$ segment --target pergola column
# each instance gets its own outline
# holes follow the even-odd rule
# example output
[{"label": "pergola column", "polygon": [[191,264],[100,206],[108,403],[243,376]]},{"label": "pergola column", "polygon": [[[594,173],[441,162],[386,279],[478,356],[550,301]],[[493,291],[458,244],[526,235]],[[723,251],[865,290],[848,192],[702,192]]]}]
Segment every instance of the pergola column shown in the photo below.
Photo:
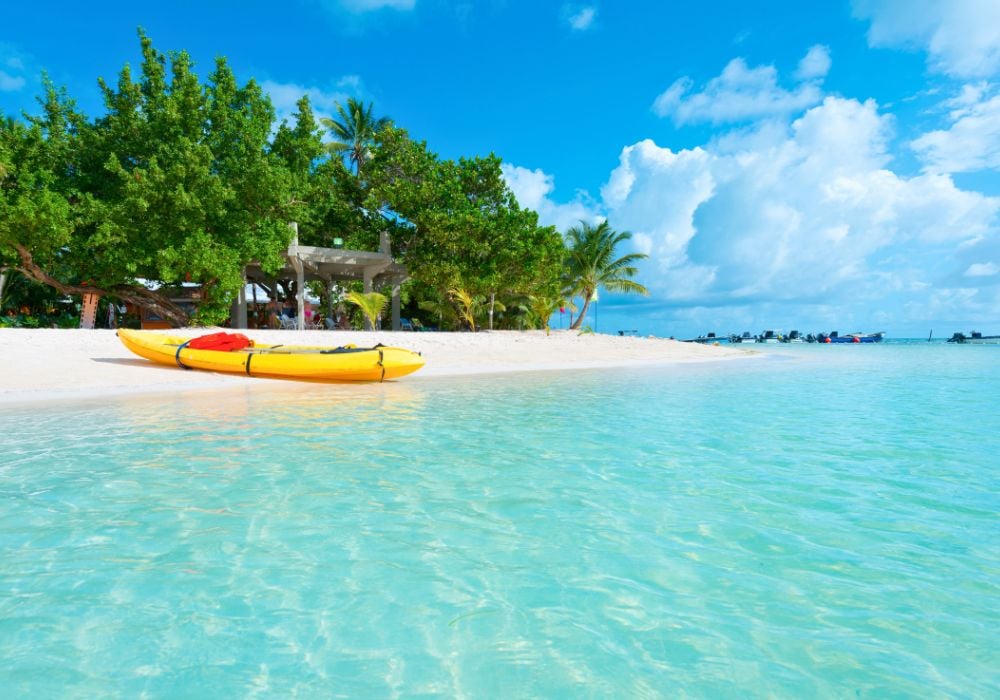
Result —
[{"label": "pergola column", "polygon": [[[367,294],[373,291],[373,281],[374,277],[377,273],[377,269],[372,266],[368,266],[363,269],[363,290],[365,294]],[[366,318],[364,323],[365,325],[365,330],[375,330],[368,319]]]},{"label": "pergola column", "polygon": [[304,269],[302,262],[297,260],[296,271],[297,276],[296,283],[297,313],[297,329],[301,331],[305,329],[304,307],[304,299],[305,293],[304,286],[305,284]]},{"label": "pergola column", "polygon": [[299,256],[298,243],[298,226],[297,222],[290,222],[289,227],[293,232],[293,237],[288,256],[291,263],[296,274],[296,291],[297,311],[296,324],[297,330],[301,331],[305,329],[304,309],[304,296],[305,274],[303,262]]},{"label": "pergola column", "polygon": [[401,286],[399,282],[394,282],[392,286],[391,303],[391,331],[397,331],[401,330],[401,309],[400,290]]},{"label": "pergola column", "polygon": [[334,314],[334,302],[333,298],[334,286],[332,279],[328,279],[326,282],[327,298],[327,317],[333,320]]}]

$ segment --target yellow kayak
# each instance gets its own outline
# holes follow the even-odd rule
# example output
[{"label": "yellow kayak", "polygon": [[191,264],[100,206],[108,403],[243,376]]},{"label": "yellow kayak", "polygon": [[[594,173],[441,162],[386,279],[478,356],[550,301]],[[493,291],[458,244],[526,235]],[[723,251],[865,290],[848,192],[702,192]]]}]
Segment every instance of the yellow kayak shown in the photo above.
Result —
[{"label": "yellow kayak", "polygon": [[379,381],[401,377],[420,369],[426,363],[419,353],[395,347],[377,346],[371,348],[341,347],[316,347],[281,345],[254,345],[242,349],[232,350],[195,349],[187,346],[190,339],[165,335],[153,332],[122,329],[117,334],[126,347],[136,354],[157,363],[195,369],[279,378],[338,381]]}]

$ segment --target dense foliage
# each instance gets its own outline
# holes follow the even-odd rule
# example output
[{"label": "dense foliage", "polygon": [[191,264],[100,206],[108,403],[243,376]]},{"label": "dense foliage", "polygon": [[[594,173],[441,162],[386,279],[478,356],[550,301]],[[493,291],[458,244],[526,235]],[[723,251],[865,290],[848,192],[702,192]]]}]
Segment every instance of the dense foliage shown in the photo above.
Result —
[{"label": "dense foliage", "polygon": [[[304,96],[291,122],[277,125],[270,100],[253,80],[241,85],[223,58],[203,84],[185,52],[162,55],[140,31],[142,61],[137,76],[126,64],[114,85],[100,81],[106,112],[93,120],[80,113],[66,93],[47,82],[39,116],[0,119],[0,274],[0,304],[5,280],[13,275],[48,286],[57,300],[89,292],[150,309],[178,323],[219,323],[228,316],[230,304],[243,284],[244,265],[255,260],[271,271],[280,267],[291,235],[288,222],[297,221],[301,243],[328,247],[338,237],[350,248],[376,249],[382,232],[391,234],[394,255],[409,268],[411,279],[403,289],[407,315],[432,313],[429,323],[453,327],[545,327],[551,311],[592,286],[592,277],[566,275],[579,268],[556,229],[539,225],[536,212],[521,208],[503,179],[498,156],[443,159],[359,100],[351,99],[321,125]],[[171,300],[171,287],[185,281],[199,282],[202,298],[195,318]],[[632,292],[617,280],[601,278],[597,283]],[[635,274],[631,266],[617,267],[623,275]],[[324,144],[325,126],[333,140]]]}]

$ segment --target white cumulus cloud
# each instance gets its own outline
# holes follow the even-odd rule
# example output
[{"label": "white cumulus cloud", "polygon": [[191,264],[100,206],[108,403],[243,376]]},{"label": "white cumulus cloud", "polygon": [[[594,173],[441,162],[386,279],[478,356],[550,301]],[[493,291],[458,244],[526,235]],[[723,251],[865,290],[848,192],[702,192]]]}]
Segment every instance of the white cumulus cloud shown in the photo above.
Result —
[{"label": "white cumulus cloud", "polygon": [[572,29],[579,31],[584,31],[591,27],[596,17],[597,9],[592,6],[586,6],[572,12],[567,19]]},{"label": "white cumulus cloud", "polygon": [[336,87],[331,90],[292,83],[282,83],[270,80],[262,81],[261,86],[264,92],[268,94],[275,108],[277,123],[287,121],[290,126],[294,125],[294,114],[297,110],[296,104],[304,95],[308,96],[317,121],[322,117],[331,118],[335,112],[336,104],[345,102],[348,97],[357,92],[360,87],[360,79],[356,76],[346,76],[338,81]]},{"label": "white cumulus cloud", "polygon": [[986,263],[976,263],[969,266],[963,276],[970,277],[989,277],[997,275],[1000,271],[1000,266],[991,262]]},{"label": "white cumulus cloud", "polygon": [[768,117],[783,116],[798,112],[819,102],[823,98],[819,83],[830,68],[829,50],[822,46],[813,46],[799,64],[797,75],[801,82],[791,90],[779,86],[777,69],[770,65],[751,67],[741,58],[732,59],[721,74],[707,82],[700,91],[691,92],[694,82],[688,77],[682,77],[656,98],[653,108],[658,115],[671,117],[677,125],[700,122],[709,122],[715,124],[750,121]]},{"label": "white cumulus cloud", "polygon": [[795,76],[800,80],[805,80],[822,79],[828,74],[832,63],[829,48],[822,45],[815,45],[809,49],[807,53],[799,63]]},{"label": "white cumulus cloud", "polygon": [[21,53],[11,45],[0,42],[0,91],[9,92],[21,91],[26,84],[25,74],[27,70],[25,65],[25,61]]},{"label": "white cumulus cloud", "polygon": [[996,0],[853,0],[854,16],[870,21],[868,41],[872,47],[892,47],[915,48],[927,51],[931,68],[936,71],[962,78],[990,77],[1000,71],[1000,3]]},{"label": "white cumulus cloud", "polygon": [[[948,175],[928,173],[908,178],[890,171],[887,144],[893,131],[892,117],[880,113],[875,102],[829,97],[781,130],[756,131],[741,144],[739,135],[694,149],[674,151],[647,140],[625,147],[601,194],[612,225],[648,239],[651,258],[644,268],[644,281],[665,302],[720,306],[777,302],[875,308],[888,297],[927,298],[929,284],[942,289],[968,267],[967,256],[982,255],[996,237],[1000,199],[959,189]],[[974,288],[971,295],[944,297],[979,304],[983,299]]]},{"label": "white cumulus cloud", "polygon": [[1000,169],[1000,91],[985,83],[964,86],[959,96],[948,101],[950,126],[946,129],[933,130],[912,141],[911,146],[925,164],[925,169],[932,172],[953,173]]},{"label": "white cumulus cloud", "polygon": [[386,8],[398,10],[412,10],[415,6],[416,0],[341,0],[341,4],[348,10],[352,12],[362,13]]},{"label": "white cumulus cloud", "polygon": [[574,200],[566,203],[558,203],[551,198],[555,186],[554,177],[537,168],[533,170],[503,162],[501,168],[504,179],[522,207],[538,212],[540,224],[546,226],[551,225],[563,233],[570,227],[579,224],[581,220],[592,222],[596,222],[602,219],[597,208],[584,193],[578,193]]}]

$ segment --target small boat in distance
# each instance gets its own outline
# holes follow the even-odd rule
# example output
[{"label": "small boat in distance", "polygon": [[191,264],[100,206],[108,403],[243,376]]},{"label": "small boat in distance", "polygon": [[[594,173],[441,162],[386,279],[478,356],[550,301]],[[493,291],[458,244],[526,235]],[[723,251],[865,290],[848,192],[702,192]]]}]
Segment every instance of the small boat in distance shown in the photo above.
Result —
[{"label": "small boat in distance", "polygon": [[783,339],[783,342],[788,343],[804,343],[805,339],[798,330],[793,330],[789,332],[788,336]]},{"label": "small boat in distance", "polygon": [[840,336],[837,331],[833,331],[828,335],[820,333],[817,337],[817,342],[829,344],[839,344],[862,343],[866,344],[877,343],[882,343],[886,332],[868,333],[853,333]]},{"label": "small boat in distance", "polygon": [[967,337],[964,333],[958,332],[954,333],[952,337],[946,341],[949,343],[964,344],[1000,344],[1000,335],[987,336],[983,336],[981,332],[973,331]]},{"label": "small boat in distance", "polygon": [[722,338],[717,337],[714,332],[711,332],[706,335],[691,339],[682,340],[682,342],[705,344],[721,342]]},{"label": "small boat in distance", "polygon": [[735,334],[729,335],[729,342],[735,344],[743,344],[747,343],[754,344],[758,342],[757,337],[753,336],[748,332],[744,332],[740,337]]},{"label": "small boat in distance", "polygon": [[758,342],[768,344],[776,344],[784,341],[780,330],[765,330],[758,339]]}]

